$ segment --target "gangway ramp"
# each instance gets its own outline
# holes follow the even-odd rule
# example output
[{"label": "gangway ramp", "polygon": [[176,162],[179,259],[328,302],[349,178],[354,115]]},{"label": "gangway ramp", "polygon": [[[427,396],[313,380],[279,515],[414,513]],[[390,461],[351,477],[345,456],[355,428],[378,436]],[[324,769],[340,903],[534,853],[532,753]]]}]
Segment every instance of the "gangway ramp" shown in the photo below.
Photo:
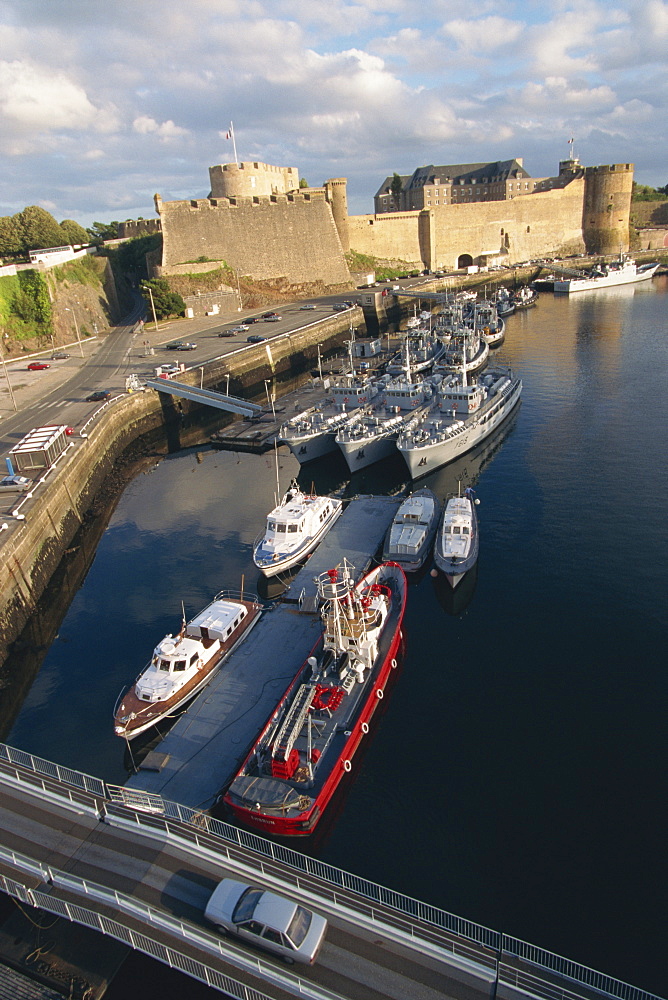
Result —
[{"label": "gangway ramp", "polygon": [[243,399],[211,390],[188,385],[168,378],[150,378],[144,383],[147,388],[177,396],[194,402],[250,417],[260,415],[263,411],[263,407]]}]

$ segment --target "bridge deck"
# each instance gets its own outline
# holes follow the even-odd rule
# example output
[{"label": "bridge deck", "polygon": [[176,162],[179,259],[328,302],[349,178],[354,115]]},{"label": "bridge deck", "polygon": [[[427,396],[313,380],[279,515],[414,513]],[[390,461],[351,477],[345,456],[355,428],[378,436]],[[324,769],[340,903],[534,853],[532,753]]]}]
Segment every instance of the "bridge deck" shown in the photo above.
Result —
[{"label": "bridge deck", "polygon": [[160,771],[141,769],[126,782],[130,788],[156,794],[195,808],[209,808],[219,791],[231,781],[258,733],[321,634],[320,619],[315,609],[316,576],[346,559],[353,564],[358,576],[368,567],[381,546],[388,526],[400,501],[393,498],[362,497],[352,500],[306,564],[293,580],[281,603],[269,610],[185,714],[179,719],[158,748],[168,758]]}]

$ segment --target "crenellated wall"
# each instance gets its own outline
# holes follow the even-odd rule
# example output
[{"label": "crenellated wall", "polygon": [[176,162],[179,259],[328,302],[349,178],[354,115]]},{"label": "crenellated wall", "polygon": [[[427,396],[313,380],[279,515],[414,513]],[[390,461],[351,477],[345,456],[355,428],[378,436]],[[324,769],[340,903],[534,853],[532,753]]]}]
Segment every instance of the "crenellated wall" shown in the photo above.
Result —
[{"label": "crenellated wall", "polygon": [[291,283],[321,282],[328,287],[351,287],[351,281],[335,220],[323,189],[309,189],[304,192],[251,197],[162,202],[159,195],[154,196],[162,224],[163,235],[162,274],[181,272],[203,261],[225,263],[239,273],[258,279],[284,278]]}]

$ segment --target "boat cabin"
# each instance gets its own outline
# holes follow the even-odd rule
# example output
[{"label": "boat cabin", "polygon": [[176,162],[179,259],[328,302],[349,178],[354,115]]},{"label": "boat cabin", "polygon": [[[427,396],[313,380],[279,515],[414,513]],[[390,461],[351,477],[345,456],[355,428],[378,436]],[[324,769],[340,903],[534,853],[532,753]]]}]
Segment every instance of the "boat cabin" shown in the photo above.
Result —
[{"label": "boat cabin", "polygon": [[477,412],[484,401],[485,395],[484,391],[480,385],[475,385],[450,387],[441,391],[440,411],[459,418]]},{"label": "boat cabin", "polygon": [[218,600],[213,602],[188,623],[186,635],[204,640],[218,640],[223,642],[231,636],[248,614],[247,608],[237,602]]}]

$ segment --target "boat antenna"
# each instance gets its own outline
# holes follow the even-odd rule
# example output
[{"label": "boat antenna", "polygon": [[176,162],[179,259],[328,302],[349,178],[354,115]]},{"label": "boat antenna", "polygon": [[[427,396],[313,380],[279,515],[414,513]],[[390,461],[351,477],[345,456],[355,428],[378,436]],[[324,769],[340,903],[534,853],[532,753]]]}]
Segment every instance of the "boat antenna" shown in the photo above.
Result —
[{"label": "boat antenna", "polygon": [[184,602],[182,600],[182,620],[181,634],[182,636],[185,632],[186,626],[186,620]]},{"label": "boat antenna", "polygon": [[244,575],[242,572],[241,579],[241,586],[240,599],[243,600],[244,588]]}]

